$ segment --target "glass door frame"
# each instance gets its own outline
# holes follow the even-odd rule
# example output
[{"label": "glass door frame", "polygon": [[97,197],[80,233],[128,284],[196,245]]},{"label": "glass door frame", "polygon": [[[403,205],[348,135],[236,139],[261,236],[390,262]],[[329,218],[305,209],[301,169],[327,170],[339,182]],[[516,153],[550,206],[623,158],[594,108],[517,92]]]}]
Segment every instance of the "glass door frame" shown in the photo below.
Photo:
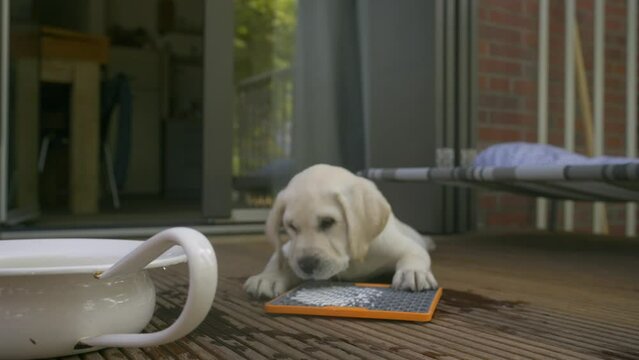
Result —
[{"label": "glass door frame", "polygon": [[[10,84],[11,80],[10,66],[12,61],[11,46],[12,27],[11,6],[11,0],[0,0],[0,224],[12,225],[36,218],[41,214],[37,202],[37,180],[35,188],[23,188],[24,183],[12,184],[12,181],[20,181],[12,178],[11,159],[14,158],[19,163],[19,167],[23,169],[25,165],[23,155],[30,157],[33,153],[17,153],[18,148],[12,148],[11,144],[13,139],[14,146],[19,141],[23,141],[26,127],[33,126],[33,121],[37,121],[37,112],[30,112],[26,115],[24,106],[20,107],[20,115],[17,108],[12,111],[12,96],[21,98],[26,90],[31,94],[37,94],[37,86],[34,82],[28,87],[20,86],[13,89],[15,94],[11,94]],[[37,81],[36,75],[39,70],[39,63],[37,52],[23,59],[16,63],[16,76],[22,77],[29,71],[28,77],[22,78]],[[10,127],[11,116],[19,116],[26,123],[19,123],[15,121],[13,131]],[[18,199],[15,205],[11,205],[12,191],[13,186],[18,192]],[[29,35],[35,34],[33,27],[27,25],[28,29],[21,26],[20,31],[27,30]],[[36,194],[29,194],[29,191],[36,191]],[[38,94],[33,98],[37,102]],[[33,132],[38,132],[37,125]],[[27,119],[21,116],[32,116]],[[27,182],[32,186],[34,182]],[[17,134],[18,130],[22,135]]]},{"label": "glass door frame", "polygon": [[8,104],[9,76],[8,72],[9,66],[9,37],[10,21],[9,0],[0,0],[0,224],[6,224],[9,220],[9,206],[8,189],[9,171],[8,167],[9,137],[8,133],[9,129],[8,118],[9,113]]},{"label": "glass door frame", "polygon": [[204,97],[203,106],[203,144],[202,148],[203,170],[201,202],[202,215],[207,219],[222,218],[230,218],[232,209],[232,129],[234,109],[233,70],[234,1],[222,0],[206,0],[204,4],[204,54],[203,65],[204,69],[203,84]]}]

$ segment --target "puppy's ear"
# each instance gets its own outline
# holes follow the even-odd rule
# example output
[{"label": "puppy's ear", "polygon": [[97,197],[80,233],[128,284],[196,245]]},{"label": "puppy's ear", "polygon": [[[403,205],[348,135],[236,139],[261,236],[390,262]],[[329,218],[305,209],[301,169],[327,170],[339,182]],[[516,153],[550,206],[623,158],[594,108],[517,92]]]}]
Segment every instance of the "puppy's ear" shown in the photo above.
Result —
[{"label": "puppy's ear", "polygon": [[280,231],[282,226],[283,216],[286,206],[285,195],[284,191],[279,192],[269,213],[267,218],[265,232],[268,241],[272,243],[275,248],[278,255],[280,269],[284,263],[284,259],[282,251],[283,240],[280,235]]},{"label": "puppy's ear", "polygon": [[358,260],[363,259],[367,253],[370,243],[382,232],[386,225],[391,213],[391,208],[388,202],[374,184],[369,180],[358,177],[352,185],[337,194],[337,199],[344,213],[347,227],[352,259]]}]

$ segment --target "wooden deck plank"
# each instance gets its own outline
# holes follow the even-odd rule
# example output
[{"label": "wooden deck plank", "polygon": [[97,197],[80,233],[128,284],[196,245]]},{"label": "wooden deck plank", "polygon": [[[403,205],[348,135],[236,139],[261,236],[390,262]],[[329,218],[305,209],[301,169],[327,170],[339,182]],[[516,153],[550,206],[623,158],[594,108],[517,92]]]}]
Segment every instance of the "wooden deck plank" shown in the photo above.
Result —
[{"label": "wooden deck plank", "polygon": [[[313,321],[318,321],[321,319],[307,319],[307,321],[290,321],[284,317],[274,316],[269,318],[269,323],[279,331],[287,332],[290,331],[295,331],[297,337],[301,336],[308,340],[315,350],[313,356],[319,358],[323,352],[316,351],[323,348],[325,352],[331,352],[329,358],[338,358],[342,359],[355,358],[382,359],[401,359],[401,357],[390,354],[382,354],[386,356],[380,356],[381,349],[370,346],[359,346],[349,341],[343,341],[343,333],[334,331],[329,327],[318,327],[313,325]],[[228,305],[230,309],[239,312],[251,312],[253,316],[258,316],[262,315],[260,308],[248,308],[239,304],[230,302]],[[327,343],[331,343],[332,347],[320,346]]]},{"label": "wooden deck plank", "polygon": [[[485,327],[481,322],[477,323],[468,322],[467,319],[458,320],[450,316],[447,321],[450,326],[455,326],[468,329],[473,333],[483,332],[499,336],[499,338],[492,340],[498,343],[508,344],[516,348],[520,347],[534,354],[530,357],[546,359],[554,357],[559,354],[565,358],[570,359],[584,358],[583,356],[576,352],[554,345],[528,339],[519,335],[508,334],[503,332],[495,331]],[[589,359],[598,359],[595,357],[589,357]]]},{"label": "wooden deck plank", "polygon": [[[542,234],[456,237],[438,239],[438,249],[432,254],[435,273],[445,291],[433,321],[429,323],[275,315],[264,314],[262,302],[248,297],[240,287],[246,277],[260,271],[272,250],[266,241],[233,243],[232,238],[212,238],[218,258],[220,277],[216,299],[211,313],[194,333],[172,344],[153,348],[102,350],[98,356],[108,359],[158,359],[163,358],[208,359],[439,359],[639,359],[639,271],[639,242],[619,241],[615,239]],[[158,292],[158,305],[155,318],[146,331],[163,328],[176,319],[185,300],[188,287],[185,265],[152,272]]]},{"label": "wooden deck plank", "polygon": [[[266,333],[274,333],[273,328],[267,324],[254,321],[255,319],[247,317],[240,312],[231,318],[228,311],[222,304],[222,300],[223,294],[219,294],[224,290],[220,290],[217,295],[218,300],[214,306],[212,313],[216,315],[214,319],[209,318],[204,321],[205,324],[219,322],[226,323],[225,331],[217,334],[223,337],[231,333],[236,333],[240,336],[245,337],[254,337],[259,340],[267,339]],[[304,353],[298,350],[305,346],[294,340],[284,339],[279,339],[283,341],[272,342],[271,348],[279,351],[273,353],[264,355],[277,356],[284,354],[288,354],[294,358],[304,358]],[[171,288],[167,294],[169,298],[177,299],[177,301],[184,302],[178,298],[187,291],[183,282],[179,283],[180,278],[173,278],[167,273],[163,279],[157,279],[158,283],[163,284],[166,290]]]},{"label": "wooden deck plank", "polygon": [[121,360],[128,360],[128,358],[120,349],[116,349],[113,348],[109,349],[105,349],[100,351],[101,355],[106,359]]},{"label": "wooden deck plank", "polygon": [[[536,347],[543,348],[553,349],[552,352],[568,357],[573,356],[584,356],[583,351],[594,350],[587,343],[584,350],[584,343],[560,333],[555,329],[552,329],[550,333],[544,331],[535,325],[519,325],[517,317],[511,321],[506,321],[494,320],[494,314],[484,314],[474,315],[464,314],[461,318],[468,324],[475,325],[472,327],[480,326],[484,328],[484,331],[490,331],[503,338],[511,334],[514,335],[516,340],[519,345],[526,340],[530,340]],[[456,321],[451,321],[450,325],[456,324]],[[586,354],[590,358],[599,358],[595,356],[592,357]],[[599,349],[599,346],[594,346],[594,349]],[[478,319],[473,323],[472,319]],[[563,351],[570,351],[567,354]]]},{"label": "wooden deck plank", "polygon": [[142,350],[137,348],[122,348],[124,349],[119,349],[122,353],[126,355],[127,359],[132,360],[143,360],[148,359],[148,358]]},{"label": "wooden deck plank", "polygon": [[[362,333],[359,333],[359,336],[353,333],[346,333],[344,325],[351,323],[360,323],[366,326],[374,323],[383,324],[385,321],[363,320],[348,320],[340,319],[310,318],[298,319],[285,316],[280,316],[266,315],[273,321],[290,322],[294,326],[301,324],[307,324],[320,323],[318,331],[332,339],[349,338],[361,341]],[[387,348],[392,352],[396,352],[400,349],[387,343],[384,345],[371,343],[372,338],[363,336],[367,341],[363,343],[370,349],[376,352],[383,348]],[[245,305],[244,309],[236,309],[239,311],[254,311],[256,316],[263,315],[262,306],[249,308]],[[424,341],[422,338],[416,346],[406,348],[420,352],[424,357],[426,355],[423,349]],[[438,337],[428,342],[442,342],[450,346],[456,344],[443,336]],[[360,355],[365,358],[371,354],[361,353]],[[385,354],[387,358],[391,358],[396,355]],[[236,297],[241,297],[242,293],[235,293]],[[462,355],[462,358],[466,357]]]},{"label": "wooden deck plank", "polygon": [[[479,309],[469,312],[460,312],[458,307],[452,307],[444,302],[439,309],[446,313],[459,314],[462,319],[478,319],[478,322],[486,326],[492,325],[498,329],[503,328],[504,325],[511,323],[516,324],[521,328],[529,328],[532,330],[543,332],[554,329],[560,329],[566,334],[571,334],[570,329],[582,330],[580,336],[588,337],[588,326],[581,326],[575,322],[563,321],[565,322],[557,322],[555,317],[550,315],[544,317],[531,315],[533,312],[526,311],[527,309],[522,310],[516,313],[510,311],[506,314],[500,314],[495,311]],[[617,332],[616,335],[622,336],[622,332]],[[589,324],[587,321],[585,324]]]}]

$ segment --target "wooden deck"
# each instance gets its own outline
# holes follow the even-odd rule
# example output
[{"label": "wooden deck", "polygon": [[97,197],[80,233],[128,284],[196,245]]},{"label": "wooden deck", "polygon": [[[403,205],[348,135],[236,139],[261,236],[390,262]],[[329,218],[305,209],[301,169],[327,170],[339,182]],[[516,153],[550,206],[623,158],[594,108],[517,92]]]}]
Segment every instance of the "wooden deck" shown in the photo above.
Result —
[{"label": "wooden deck", "polygon": [[[263,312],[261,302],[248,298],[240,287],[246,277],[261,270],[271,250],[261,237],[213,238],[220,266],[219,288],[213,309],[203,324],[185,339],[160,347],[136,349],[108,349],[67,359],[639,359],[639,241],[629,242],[583,236],[522,235],[489,236],[440,239],[433,255],[435,272],[445,292],[432,322],[426,323],[268,315]],[[185,268],[179,266],[154,272],[159,295],[156,315],[147,331],[153,331],[164,327],[178,317],[186,293]]]}]

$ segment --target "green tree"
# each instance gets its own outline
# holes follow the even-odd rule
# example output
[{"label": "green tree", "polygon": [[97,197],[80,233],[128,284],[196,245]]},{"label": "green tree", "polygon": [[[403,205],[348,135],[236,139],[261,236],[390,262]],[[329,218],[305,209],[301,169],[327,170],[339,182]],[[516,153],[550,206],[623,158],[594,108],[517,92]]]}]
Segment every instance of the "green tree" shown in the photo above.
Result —
[{"label": "green tree", "polygon": [[[282,139],[288,135],[292,112],[292,83],[289,70],[293,61],[295,40],[297,0],[235,0],[235,34],[234,43],[235,57],[234,76],[237,94],[234,126],[233,175],[240,175],[254,171],[285,155]],[[279,74],[274,77],[266,76],[237,87],[244,80],[261,75],[273,75],[274,70]]]},{"label": "green tree", "polygon": [[235,77],[236,83],[252,76],[278,69],[289,67],[292,61],[294,46],[296,19],[296,0],[235,0],[235,37],[234,41],[235,53]]}]

